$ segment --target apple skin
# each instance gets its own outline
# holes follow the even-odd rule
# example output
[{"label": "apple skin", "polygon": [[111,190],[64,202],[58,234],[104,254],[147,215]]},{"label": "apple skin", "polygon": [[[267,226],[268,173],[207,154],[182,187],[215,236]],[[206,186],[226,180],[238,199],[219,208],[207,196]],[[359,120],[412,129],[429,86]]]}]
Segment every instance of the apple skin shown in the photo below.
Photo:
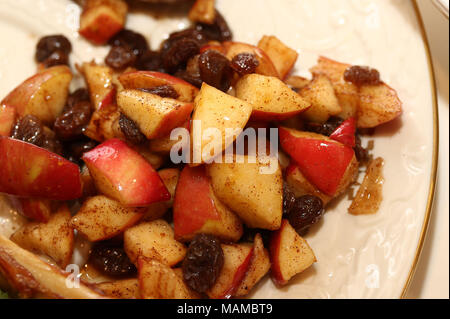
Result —
[{"label": "apple skin", "polygon": [[185,166],[180,175],[176,189],[173,207],[173,215],[175,238],[182,241],[189,240],[193,238],[197,233],[206,233],[215,235],[225,240],[235,242],[241,238],[243,231],[242,223],[238,217],[221,203],[216,197],[212,189],[211,183],[204,166],[197,166],[195,167]]},{"label": "apple skin", "polygon": [[355,118],[351,117],[343,122],[330,136],[330,138],[350,147],[355,147],[356,141],[355,143],[356,122]]},{"label": "apple skin", "polygon": [[6,105],[10,108],[15,108],[16,115],[20,117],[30,114],[34,115],[44,122],[45,124],[52,125],[57,116],[60,114],[66,102],[70,82],[72,79],[72,73],[68,66],[55,66],[47,69],[34,75],[23,82],[7,95],[0,104],[2,106]]},{"label": "apple skin", "polygon": [[316,134],[303,134],[300,132],[282,127],[279,128],[280,143],[283,150],[289,154],[298,165],[301,171],[307,179],[321,191],[327,195],[333,196],[337,191],[343,177],[354,157],[354,153],[353,149],[338,142],[326,138]]},{"label": "apple skin", "polygon": [[15,120],[16,116],[16,112],[15,108],[9,105],[5,104],[1,105],[0,106],[0,136],[10,136],[12,127],[13,127]]},{"label": "apple skin", "polygon": [[37,198],[18,198],[18,203],[19,211],[26,217],[37,222],[46,223],[50,218],[52,210],[52,206],[51,201]]},{"label": "apple skin", "polygon": [[223,43],[223,45],[225,54],[228,59],[231,60],[237,55],[241,53],[250,53],[254,54],[259,62],[259,65],[256,70],[256,73],[268,76],[278,77],[279,79],[280,76],[275,66],[272,61],[266,53],[261,49],[255,46],[249,44],[238,42],[227,41]]},{"label": "apple skin", "polygon": [[148,162],[140,155],[132,149],[124,142],[118,139],[110,139],[88,152],[84,153],[82,158],[86,164],[93,179],[97,189],[101,192],[117,200],[123,205],[127,207],[146,207],[155,202],[166,201],[170,199],[170,194],[158,174]]},{"label": "apple skin", "polygon": [[23,197],[38,197],[53,200],[70,200],[79,198],[82,194],[82,187],[79,167],[75,164],[47,150],[25,142],[5,137],[0,137],[0,192]]},{"label": "apple skin", "polygon": [[86,0],[80,19],[80,25],[79,34],[95,44],[99,45],[104,44],[113,36],[123,28],[128,7],[124,1],[120,0]]},{"label": "apple skin", "polygon": [[150,88],[158,86],[167,85],[172,86],[179,95],[177,99],[183,102],[193,102],[195,98],[199,91],[199,89],[187,82],[183,80],[173,76],[163,73],[151,71],[134,71],[130,72],[126,72],[119,76],[119,80],[125,89],[135,89]]}]

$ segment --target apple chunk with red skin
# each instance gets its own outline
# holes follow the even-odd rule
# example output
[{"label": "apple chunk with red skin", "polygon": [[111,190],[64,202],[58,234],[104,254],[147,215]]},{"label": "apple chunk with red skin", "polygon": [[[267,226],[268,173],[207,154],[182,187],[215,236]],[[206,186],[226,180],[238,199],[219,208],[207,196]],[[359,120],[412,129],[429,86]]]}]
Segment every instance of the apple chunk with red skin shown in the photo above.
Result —
[{"label": "apple chunk with red skin", "polygon": [[355,147],[356,141],[355,135],[356,131],[356,122],[355,118],[351,117],[343,122],[330,136],[330,138],[350,147]]},{"label": "apple chunk with red skin", "polygon": [[128,7],[125,1],[119,0],[87,0],[83,8],[83,11],[80,18],[80,26],[79,33],[87,39],[96,44],[104,44],[114,35],[124,27]]},{"label": "apple chunk with red skin", "polygon": [[180,176],[176,190],[173,208],[173,214],[175,237],[180,240],[189,240],[199,233],[205,233],[215,235],[223,239],[230,241],[238,241],[242,235],[243,231],[242,224],[238,217],[220,202],[216,197],[212,189],[211,183],[204,166],[194,167],[185,166]]},{"label": "apple chunk with red skin", "polygon": [[116,139],[112,139],[105,142],[88,152],[84,153],[82,158],[86,164],[98,190],[104,194],[119,201],[123,205],[127,207],[144,207],[156,202],[165,201],[170,199],[170,194],[158,174],[148,162],[143,157],[133,150],[123,141]]},{"label": "apple chunk with red skin", "polygon": [[237,42],[227,41],[223,43],[224,52],[227,58],[231,60],[237,55],[243,53],[251,53],[255,56],[259,63],[258,67],[256,69],[256,73],[263,75],[276,77],[280,77],[280,76],[273,62],[267,54],[261,49],[255,46],[249,44]]},{"label": "apple chunk with red skin", "polygon": [[57,200],[70,200],[79,198],[82,194],[82,187],[79,167],[75,164],[47,150],[25,142],[5,137],[0,137],[0,192],[23,197],[39,197],[44,199]]},{"label": "apple chunk with red skin", "polygon": [[195,98],[199,91],[199,89],[187,82],[183,80],[167,74],[153,71],[133,71],[131,72],[126,72],[119,76],[119,80],[125,89],[148,89],[159,86],[163,86],[167,85],[172,87],[180,96],[176,99],[184,102],[193,102]]},{"label": "apple chunk with red skin", "polygon": [[272,234],[270,240],[270,246],[269,250],[272,264],[271,273],[272,278],[277,285],[281,286],[286,285],[291,278],[309,268],[313,263],[317,261],[314,253],[306,241],[299,235],[297,233],[287,220],[283,220],[281,228]]},{"label": "apple chunk with red skin", "polygon": [[281,148],[291,156],[299,167],[303,175],[322,192],[333,197],[337,192],[341,183],[349,168],[355,166],[356,161],[353,149],[340,143],[318,134],[296,131],[280,126],[279,131]]},{"label": "apple chunk with red skin", "polygon": [[193,103],[186,103],[169,98],[165,98],[138,90],[122,90],[117,96],[117,102],[120,109],[124,114],[136,123],[142,133],[149,139],[164,137],[170,134],[171,130],[184,124],[188,119],[193,109]]},{"label": "apple chunk with red skin", "polygon": [[306,110],[310,107],[310,103],[304,99],[290,88],[278,78],[254,74],[243,76],[236,84],[236,97],[253,105],[252,119],[261,120],[284,120],[294,116]]},{"label": "apple chunk with red skin", "polygon": [[25,198],[21,197],[17,198],[10,195],[14,208],[16,208],[19,213],[28,218],[32,220],[44,223],[48,222],[52,212],[52,201],[44,199],[36,198]]},{"label": "apple chunk with red skin", "polygon": [[213,299],[228,299],[235,295],[245,277],[248,270],[251,264],[254,249],[251,245],[243,244],[237,244],[227,245],[223,244],[221,245],[224,255],[224,264],[220,273],[214,285],[206,292],[209,297]]},{"label": "apple chunk with red skin", "polygon": [[[7,104],[8,111],[5,116],[11,120],[11,108],[15,108],[16,115],[20,117],[31,114],[37,117],[48,125],[52,125],[56,118],[61,112],[66,102],[69,89],[69,85],[72,79],[72,74],[70,69],[66,66],[54,66],[36,74],[23,82],[6,96],[0,104],[4,109]],[[6,127],[9,127],[9,121],[0,116],[1,121],[6,121]],[[6,110],[1,110],[2,115]]]},{"label": "apple chunk with red skin", "polygon": [[4,105],[0,105],[0,136],[10,136],[12,127],[13,127],[15,120],[16,116],[16,112],[15,108],[9,105],[3,104]]},{"label": "apple chunk with red skin", "polygon": [[94,110],[98,110],[105,106],[107,106],[114,103],[114,101],[116,90],[113,83],[114,71],[110,67],[102,65],[98,65],[93,62],[89,63],[83,63],[80,70],[84,77],[86,83],[89,89],[90,98],[91,102],[94,106]]}]

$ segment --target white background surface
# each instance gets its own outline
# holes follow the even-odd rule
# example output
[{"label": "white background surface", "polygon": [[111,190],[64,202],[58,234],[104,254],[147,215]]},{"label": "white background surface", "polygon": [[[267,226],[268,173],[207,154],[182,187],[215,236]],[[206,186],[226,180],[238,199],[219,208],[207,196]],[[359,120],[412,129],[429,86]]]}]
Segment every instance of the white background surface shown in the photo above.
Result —
[{"label": "white background surface", "polygon": [[426,241],[414,279],[407,295],[408,298],[449,298],[449,21],[442,13],[438,12],[429,0],[418,0],[423,17],[430,44],[436,76],[438,95],[440,127],[440,152],[437,189],[434,208]]}]

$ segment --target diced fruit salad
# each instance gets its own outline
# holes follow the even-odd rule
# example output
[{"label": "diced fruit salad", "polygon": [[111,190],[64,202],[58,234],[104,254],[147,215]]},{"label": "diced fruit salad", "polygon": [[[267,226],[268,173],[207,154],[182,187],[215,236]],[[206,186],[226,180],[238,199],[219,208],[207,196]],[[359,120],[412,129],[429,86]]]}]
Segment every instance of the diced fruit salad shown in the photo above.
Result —
[{"label": "diced fruit salad", "polygon": [[[214,0],[197,0],[188,14],[192,24],[189,28],[172,33],[158,48],[151,48],[143,35],[124,28],[128,6],[123,0],[85,0],[79,33],[95,45],[107,45],[110,49],[102,65],[89,62],[70,68],[71,43],[63,34],[41,37],[36,47],[37,73],[12,90],[0,103],[0,191],[28,221],[8,239],[0,234],[0,272],[7,282],[9,292],[20,297],[109,298],[228,298],[246,296],[264,276],[269,275],[277,286],[287,285],[291,278],[319,262],[304,236],[323,217],[330,202],[346,192],[351,193],[361,171],[368,167],[364,181],[349,212],[356,215],[376,213],[382,197],[382,158],[372,159],[371,148],[362,146],[361,136],[401,115],[402,105],[395,90],[382,81],[378,71],[365,66],[355,66],[320,57],[310,79],[291,74],[299,54],[274,36],[265,36],[255,45],[235,41],[224,18],[215,7]],[[201,124],[201,131],[215,126],[223,138],[227,137],[226,129],[275,128],[278,132],[278,158],[271,174],[261,174],[262,164],[247,153],[242,163],[235,157],[224,163],[213,162],[210,154],[197,163],[181,164],[172,162],[170,154],[176,144],[180,151],[191,148],[192,141],[182,144],[170,137],[177,127],[193,133],[195,122]],[[81,284],[78,289],[69,289],[67,283],[80,242],[89,253],[79,264],[81,271]],[[69,88],[74,72],[81,72],[87,85],[71,92]],[[235,137],[219,147],[220,155],[237,141]]]}]

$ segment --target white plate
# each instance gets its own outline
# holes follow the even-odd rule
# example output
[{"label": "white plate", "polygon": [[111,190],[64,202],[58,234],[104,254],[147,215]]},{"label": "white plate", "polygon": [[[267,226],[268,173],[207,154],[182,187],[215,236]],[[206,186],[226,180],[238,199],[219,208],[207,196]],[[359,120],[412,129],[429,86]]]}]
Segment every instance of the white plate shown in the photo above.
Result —
[{"label": "white plate", "polygon": [[[397,298],[401,296],[417,254],[417,247],[423,236],[422,228],[427,216],[430,184],[433,180],[433,129],[437,126],[433,120],[433,91],[426,51],[412,1],[404,0],[224,0],[218,0],[218,6],[234,31],[234,40],[256,43],[263,34],[274,34],[301,54],[295,70],[297,74],[308,75],[308,68],[314,64],[319,55],[354,64],[370,65],[380,70],[384,80],[397,90],[404,104],[404,113],[401,119],[376,130],[374,154],[386,159],[384,197],[379,213],[373,216],[350,216],[346,210],[350,202],[345,198],[329,210],[324,219],[307,237],[319,260],[311,269],[297,277],[285,289],[277,289],[268,278],[255,288],[251,297],[258,298]],[[33,58],[35,44],[40,35],[63,33],[71,39],[74,47],[72,62],[88,61],[94,58],[100,63],[108,50],[104,47],[93,47],[77,35],[79,8],[69,0],[1,0],[0,5],[0,88],[0,98],[36,70]],[[186,18],[163,18],[159,20],[143,12],[129,15],[128,27],[139,31],[149,38],[154,49],[170,31],[184,28],[188,23]],[[11,222],[5,217],[0,217],[0,232],[9,234]],[[8,209],[3,209],[3,216],[9,215]]]}]

